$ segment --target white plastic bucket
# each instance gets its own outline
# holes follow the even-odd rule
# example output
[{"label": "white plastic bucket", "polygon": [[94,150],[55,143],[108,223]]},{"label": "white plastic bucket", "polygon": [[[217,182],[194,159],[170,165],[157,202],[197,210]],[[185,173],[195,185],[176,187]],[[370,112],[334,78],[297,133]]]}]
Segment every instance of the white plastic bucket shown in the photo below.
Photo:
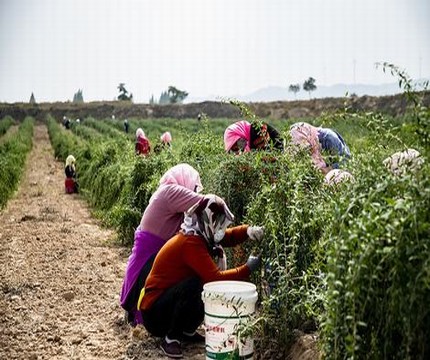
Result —
[{"label": "white plastic bucket", "polygon": [[246,324],[250,317],[255,311],[255,306],[258,296],[255,285],[249,282],[237,281],[217,281],[204,284],[202,295],[202,299],[204,303],[205,315],[205,334],[206,356],[206,360],[224,360],[247,359],[253,359],[254,347],[253,338],[238,338],[237,331],[239,325]]}]

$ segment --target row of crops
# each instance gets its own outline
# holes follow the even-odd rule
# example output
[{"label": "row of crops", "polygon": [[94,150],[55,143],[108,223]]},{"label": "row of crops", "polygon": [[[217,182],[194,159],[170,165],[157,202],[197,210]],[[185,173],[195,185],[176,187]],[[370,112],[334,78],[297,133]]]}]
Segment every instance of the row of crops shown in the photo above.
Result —
[{"label": "row of crops", "polygon": [[[105,223],[117,229],[120,243],[131,245],[135,228],[162,174],[176,163],[187,162],[198,170],[206,193],[214,193],[224,198],[236,217],[236,222],[264,225],[266,229],[265,240],[257,247],[263,258],[262,271],[252,279],[259,287],[260,310],[253,326],[257,355],[261,357],[267,356],[267,349],[274,348],[277,353],[270,353],[270,358],[284,358],[298,333],[315,332],[319,335],[320,352],[328,359],[424,359],[430,357],[430,214],[430,181],[429,156],[430,112],[411,91],[406,91],[411,103],[411,111],[402,118],[392,118],[378,113],[354,113],[348,109],[307,120],[314,124],[337,129],[344,137],[353,155],[346,168],[355,176],[355,181],[334,186],[325,185],[321,174],[314,169],[307,154],[290,151],[278,155],[275,162],[267,162],[265,153],[252,153],[236,156],[224,153],[222,134],[230,119],[211,119],[202,121],[166,119],[152,120],[130,119],[130,134],[124,134],[121,121],[88,118],[66,130],[56,118],[47,119],[50,137],[57,158],[63,162],[70,153],[76,157],[78,176],[81,192]],[[145,158],[134,155],[134,130],[141,126],[150,138],[155,139],[168,129],[173,135],[173,148]],[[383,159],[395,152],[409,148],[418,149],[426,161],[419,171],[392,175],[382,164]],[[253,249],[248,245],[241,250],[229,253],[229,265],[233,266],[243,261]],[[294,120],[271,122],[283,133],[288,144],[287,128]]]},{"label": "row of crops", "polygon": [[[34,121],[32,118],[28,117],[18,126],[11,117],[7,116],[0,121],[0,209],[4,208],[8,200],[13,194],[17,188],[22,174],[27,156],[32,147],[32,141]],[[14,130],[14,126],[19,127]]]}]

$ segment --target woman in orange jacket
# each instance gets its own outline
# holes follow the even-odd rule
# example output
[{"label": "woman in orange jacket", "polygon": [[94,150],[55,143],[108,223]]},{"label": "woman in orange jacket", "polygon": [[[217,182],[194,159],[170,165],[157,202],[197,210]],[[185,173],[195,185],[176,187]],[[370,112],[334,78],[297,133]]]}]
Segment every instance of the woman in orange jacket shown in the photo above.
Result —
[{"label": "woman in orange jacket", "polygon": [[153,266],[142,291],[138,307],[141,311],[144,325],[148,332],[155,336],[164,337],[161,348],[167,356],[175,358],[182,357],[181,340],[190,341],[203,341],[204,337],[195,331],[204,320],[204,307],[201,295],[204,283],[220,280],[247,280],[252,272],[259,266],[260,260],[259,256],[250,256],[246,263],[238,267],[227,270],[222,270],[218,267],[213,259],[222,250],[221,246],[234,246],[243,242],[250,238],[254,240],[261,240],[264,232],[262,227],[243,225],[227,229],[234,219],[232,214],[222,199],[214,195],[206,195],[204,199],[189,209],[181,226],[181,231],[167,242],[157,254]]}]

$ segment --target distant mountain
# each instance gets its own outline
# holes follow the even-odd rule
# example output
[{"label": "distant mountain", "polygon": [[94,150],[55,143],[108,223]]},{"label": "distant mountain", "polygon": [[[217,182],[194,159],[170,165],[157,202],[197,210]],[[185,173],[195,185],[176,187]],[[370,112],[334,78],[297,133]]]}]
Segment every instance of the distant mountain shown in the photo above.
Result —
[{"label": "distant mountain", "polygon": [[[376,96],[393,95],[402,92],[397,83],[390,83],[388,84],[373,85],[359,84],[337,84],[329,86],[317,86],[317,89],[310,94],[311,98],[343,97],[347,94],[355,94],[359,96],[367,95],[372,96]],[[280,87],[270,86],[272,87],[263,88],[244,96],[238,99],[247,102],[267,102],[271,101],[300,100],[305,100],[309,99],[309,93],[301,89],[294,97],[294,93],[288,91],[288,87]]]},{"label": "distant mountain", "polygon": [[[337,84],[329,86],[317,86],[317,89],[311,93],[311,98],[343,97],[348,93],[349,95],[354,94],[358,96],[368,95],[369,96],[382,96],[398,94],[402,92],[397,83],[389,83],[385,84],[372,85],[362,84]],[[298,100],[309,100],[309,93],[301,89],[294,97],[294,93],[288,91],[288,87],[272,86],[263,88],[259,89],[247,95],[235,95],[225,96],[226,99],[229,98],[235,99],[246,102],[268,102],[275,101]],[[187,99],[186,103],[196,102],[221,100],[219,97],[212,95],[205,97],[191,97]]]}]

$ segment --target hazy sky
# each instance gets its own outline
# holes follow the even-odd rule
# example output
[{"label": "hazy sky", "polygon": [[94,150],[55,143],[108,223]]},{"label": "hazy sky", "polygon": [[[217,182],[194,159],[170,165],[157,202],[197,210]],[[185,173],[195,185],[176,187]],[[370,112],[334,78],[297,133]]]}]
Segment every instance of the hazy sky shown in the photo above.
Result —
[{"label": "hazy sky", "polygon": [[153,93],[156,98],[171,85],[189,92],[189,97],[245,95],[265,86],[288,86],[293,83],[301,83],[310,76],[315,77],[317,86],[341,83],[361,83],[372,84],[393,82],[397,80],[375,68],[374,62],[391,62],[406,70],[412,78],[430,77],[430,0],[117,0],[0,0],[0,102],[28,101],[33,91],[38,102],[71,100],[78,89],[83,89],[84,100],[113,100],[118,94],[117,85],[124,81],[127,90],[133,93],[135,102],[147,102]]}]

